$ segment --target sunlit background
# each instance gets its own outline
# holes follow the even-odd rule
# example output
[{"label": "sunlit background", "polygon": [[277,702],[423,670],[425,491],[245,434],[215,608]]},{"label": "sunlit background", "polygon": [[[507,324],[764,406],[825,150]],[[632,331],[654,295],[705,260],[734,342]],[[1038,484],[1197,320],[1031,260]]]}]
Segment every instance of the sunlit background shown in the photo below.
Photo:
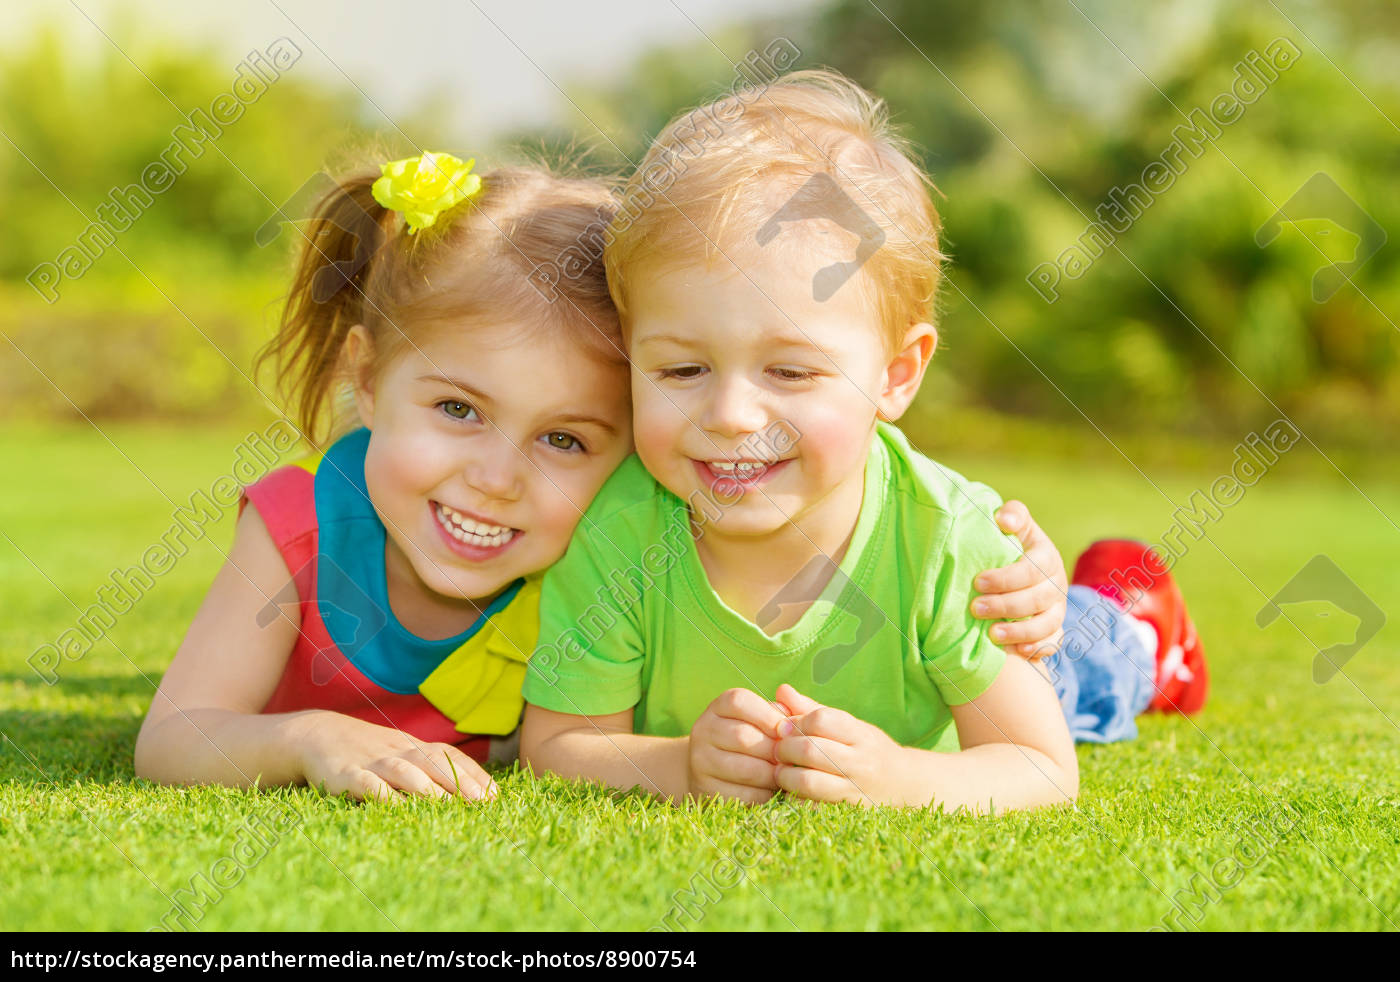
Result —
[{"label": "sunlit background", "polygon": [[[0,186],[7,232],[0,242],[0,409],[7,417],[126,418],[262,415],[268,406],[250,381],[251,356],[275,319],[294,233],[259,247],[254,235],[317,169],[342,165],[373,140],[395,152],[447,148],[489,164],[543,149],[623,171],[673,112],[732,86],[737,64],[783,37],[802,51],[799,65],[832,65],[885,97],[940,186],[952,265],[942,304],[943,351],[921,398],[920,413],[959,412],[974,434],[1009,416],[1086,433],[1174,432],[1231,440],[1286,413],[1313,439],[1339,449],[1392,445],[1400,424],[1400,291],[1392,229],[1399,229],[1400,9],[1377,3],[1116,3],[737,0],[556,4],[429,0],[406,7],[299,0],[238,4],[82,1],[16,4],[0,68]],[[1136,218],[1081,268],[1070,254],[1103,203],[1143,178],[1193,112],[1207,111],[1280,42],[1299,52],[1257,95],[1186,155],[1170,186],[1138,198]],[[185,112],[209,110],[260,53],[266,89],[105,247],[83,234],[113,191],[135,183],[170,144]],[[264,54],[276,43],[301,55],[274,76]],[[1324,298],[1313,281],[1326,268],[1341,271]],[[1282,208],[1267,245],[1258,234]]]}]

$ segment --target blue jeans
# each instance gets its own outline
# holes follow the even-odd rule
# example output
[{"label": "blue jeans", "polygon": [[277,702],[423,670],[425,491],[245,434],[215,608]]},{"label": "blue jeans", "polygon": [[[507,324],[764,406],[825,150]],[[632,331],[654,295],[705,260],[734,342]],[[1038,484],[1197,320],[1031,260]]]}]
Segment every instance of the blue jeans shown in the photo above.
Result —
[{"label": "blue jeans", "polygon": [[1145,710],[1155,693],[1156,657],[1132,626],[1132,619],[1111,601],[1086,586],[1070,586],[1064,629],[1064,640],[1058,652],[1044,660],[1076,742],[1104,743],[1132,739],[1138,734],[1134,718]]}]

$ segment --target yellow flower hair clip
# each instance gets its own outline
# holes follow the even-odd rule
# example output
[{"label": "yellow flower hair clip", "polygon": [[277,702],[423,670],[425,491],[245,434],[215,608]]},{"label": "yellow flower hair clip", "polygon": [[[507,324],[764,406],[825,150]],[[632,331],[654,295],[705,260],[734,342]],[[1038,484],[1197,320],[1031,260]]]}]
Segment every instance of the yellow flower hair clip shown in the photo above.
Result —
[{"label": "yellow flower hair clip", "polygon": [[410,234],[433,225],[441,212],[477,194],[482,186],[481,178],[471,172],[475,162],[474,158],[464,161],[450,154],[429,152],[416,157],[385,163],[382,167],[382,176],[372,184],[372,195],[382,207],[403,213]]}]

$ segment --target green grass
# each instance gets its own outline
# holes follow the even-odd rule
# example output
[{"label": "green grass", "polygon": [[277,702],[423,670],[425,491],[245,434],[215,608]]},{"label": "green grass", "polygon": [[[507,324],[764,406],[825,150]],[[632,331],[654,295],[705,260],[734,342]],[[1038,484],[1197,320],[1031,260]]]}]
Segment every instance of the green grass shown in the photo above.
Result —
[{"label": "green grass", "polygon": [[[1264,631],[1253,623],[1258,607],[1315,553],[1328,554],[1387,611],[1400,610],[1399,530],[1375,509],[1400,519],[1394,482],[1370,477],[1354,489],[1325,466],[1269,474],[1214,524],[1176,568],[1210,655],[1215,691],[1198,719],[1148,717],[1136,742],[1079,749],[1083,789],[1078,809],[990,819],[851,809],[679,809],[588,787],[503,773],[501,799],[489,808],[430,803],[360,806],[294,788],[257,793],[156,787],[132,777],[132,744],[150,695],[227,546],[231,524],[226,518],[82,659],[62,665],[60,682],[45,686],[24,662],[29,653],[73,625],[78,614],[115,567],[130,567],[170,524],[173,505],[229,469],[242,429],[105,427],[126,457],[88,428],[12,429],[0,434],[8,474],[0,496],[0,560],[0,731],[0,876],[6,929],[145,929],[161,922],[177,892],[216,868],[231,886],[198,917],[200,930],[643,929],[662,921],[697,873],[731,883],[717,863],[738,849],[749,875],[697,908],[699,923],[672,913],[668,923],[705,929],[1143,929],[1160,923],[1197,872],[1237,881],[1204,907],[1199,927],[1393,929],[1400,920],[1400,672],[1400,618],[1395,618],[1325,686],[1310,678],[1314,647],[1347,636],[1345,625],[1300,606]],[[1100,535],[1159,536],[1172,525],[1172,506],[1131,466],[1112,454],[1094,462],[967,453],[973,439],[942,433],[945,462],[1031,504],[1069,558]],[[1194,454],[1189,471],[1153,463],[1151,481],[1179,501],[1229,468],[1230,450]],[[244,875],[222,859],[247,840],[246,821],[287,808],[300,817]],[[1241,868],[1223,864],[1250,825],[1266,830]],[[1280,808],[1294,817],[1279,835],[1262,818]]]}]

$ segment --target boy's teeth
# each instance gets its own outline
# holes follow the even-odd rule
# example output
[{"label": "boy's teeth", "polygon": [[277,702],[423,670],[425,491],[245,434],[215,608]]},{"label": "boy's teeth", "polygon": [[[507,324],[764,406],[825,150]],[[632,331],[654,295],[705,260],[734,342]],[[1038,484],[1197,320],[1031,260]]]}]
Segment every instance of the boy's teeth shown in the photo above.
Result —
[{"label": "boy's teeth", "polygon": [[738,462],[722,461],[712,461],[709,466],[714,470],[726,473],[737,471],[741,474],[745,474],[768,467],[766,463],[743,461]]}]

